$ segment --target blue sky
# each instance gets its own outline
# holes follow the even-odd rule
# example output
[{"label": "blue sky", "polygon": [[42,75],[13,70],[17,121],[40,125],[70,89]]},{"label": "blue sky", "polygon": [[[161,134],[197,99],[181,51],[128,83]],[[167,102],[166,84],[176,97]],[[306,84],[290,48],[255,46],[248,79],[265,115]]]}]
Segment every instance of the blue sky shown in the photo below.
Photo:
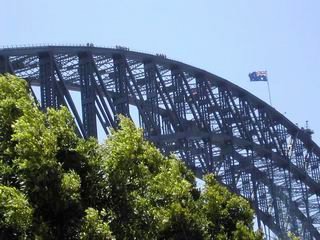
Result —
[{"label": "blue sky", "polygon": [[246,89],[267,102],[268,98],[267,85],[263,82],[250,83],[248,77],[249,71],[268,70],[273,106],[295,123],[304,126],[307,119],[315,133],[314,140],[320,144],[320,80],[319,76],[320,66],[320,0],[243,0],[239,1],[195,0],[120,0],[114,1],[104,0],[56,0],[52,1],[34,0],[0,0],[1,11],[0,18],[0,45],[43,44],[72,44],[92,42],[97,45],[109,46],[122,45],[134,50],[155,53],[164,53],[169,57],[201,68],[225,78]]}]

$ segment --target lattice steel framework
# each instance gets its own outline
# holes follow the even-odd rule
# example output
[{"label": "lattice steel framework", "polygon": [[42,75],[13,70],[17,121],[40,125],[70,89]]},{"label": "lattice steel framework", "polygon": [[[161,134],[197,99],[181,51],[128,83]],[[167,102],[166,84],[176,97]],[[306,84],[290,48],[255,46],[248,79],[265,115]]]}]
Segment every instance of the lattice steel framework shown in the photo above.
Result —
[{"label": "lattice steel framework", "polygon": [[[220,182],[250,201],[256,213],[258,223],[268,237],[270,231],[281,239],[287,239],[287,232],[291,231],[303,239],[320,239],[320,149],[312,140],[308,132],[299,128],[274,109],[248,92],[226,80],[202,70],[179,62],[167,59],[164,55],[152,55],[129,51],[125,48],[99,48],[90,46],[56,46],[9,48],[0,49],[0,73],[9,72],[26,79],[32,85],[40,86],[40,107],[44,110],[48,107],[57,108],[62,105],[67,106],[73,115],[80,135],[85,138],[92,136],[97,137],[97,122],[101,125],[107,135],[117,123],[117,114],[132,115],[132,106],[136,106],[140,121],[140,126],[144,129],[146,137],[152,141],[165,153],[174,152],[192,169],[200,176],[211,171],[216,174]],[[81,96],[81,112],[77,108],[70,90],[79,91]]]}]

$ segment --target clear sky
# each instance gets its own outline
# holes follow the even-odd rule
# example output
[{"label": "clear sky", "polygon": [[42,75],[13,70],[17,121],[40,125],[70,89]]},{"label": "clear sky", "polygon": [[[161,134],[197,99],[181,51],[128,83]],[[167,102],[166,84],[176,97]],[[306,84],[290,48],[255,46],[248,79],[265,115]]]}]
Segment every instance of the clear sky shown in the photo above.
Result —
[{"label": "clear sky", "polygon": [[165,53],[167,57],[193,65],[225,78],[246,89],[267,102],[269,97],[265,82],[249,82],[248,73],[257,70],[268,70],[273,106],[295,123],[304,126],[307,119],[310,127],[315,131],[314,140],[320,144],[320,19],[320,0],[178,0],[50,0],[0,0],[0,45],[38,44],[42,43],[55,44],[72,44],[92,42],[96,45],[110,46],[121,45],[126,46],[133,50],[155,53]]}]

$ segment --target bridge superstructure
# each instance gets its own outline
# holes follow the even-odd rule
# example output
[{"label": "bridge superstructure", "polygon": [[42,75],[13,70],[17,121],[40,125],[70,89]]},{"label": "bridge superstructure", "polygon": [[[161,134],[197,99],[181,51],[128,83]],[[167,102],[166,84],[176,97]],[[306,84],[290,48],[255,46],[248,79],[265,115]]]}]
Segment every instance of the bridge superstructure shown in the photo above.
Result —
[{"label": "bridge superstructure", "polygon": [[[40,107],[44,110],[48,107],[58,108],[63,105],[68,107],[74,117],[79,135],[85,138],[92,136],[97,138],[97,123],[101,126],[107,135],[118,124],[117,114],[129,116],[138,113],[140,127],[144,128],[145,136],[166,154],[174,152],[200,177],[207,173],[214,173],[220,182],[225,185],[232,191],[248,199],[255,210],[258,224],[268,237],[270,232],[282,239],[287,239],[287,233],[291,232],[304,239],[320,239],[320,148],[312,140],[309,132],[298,127],[273,108],[247,91],[224,79],[208,72],[183,63],[168,59],[162,54],[153,55],[131,51],[125,47],[101,48],[89,44],[85,46],[49,46],[6,48],[0,49],[0,73],[12,73],[27,80],[29,84],[40,88]],[[81,110],[77,108],[71,91],[79,91],[81,98]],[[137,109],[137,113],[133,113],[131,105]]]}]

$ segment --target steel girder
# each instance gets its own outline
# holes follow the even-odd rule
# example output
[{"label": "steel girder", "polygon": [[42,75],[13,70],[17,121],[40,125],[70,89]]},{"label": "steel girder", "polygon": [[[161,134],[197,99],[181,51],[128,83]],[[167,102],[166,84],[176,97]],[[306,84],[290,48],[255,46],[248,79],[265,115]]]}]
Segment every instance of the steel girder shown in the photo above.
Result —
[{"label": "steel girder", "polygon": [[[167,59],[162,55],[152,55],[129,51],[125,49],[98,48],[91,46],[47,46],[40,47],[0,49],[0,73],[9,72],[26,79],[31,85],[40,86],[40,100],[39,107],[45,111],[47,107],[58,108],[63,105],[69,108],[74,117],[80,137],[97,137],[99,125],[107,135],[117,124],[117,113],[129,116],[139,115],[139,125],[144,129],[146,137],[152,141],[165,153],[175,152],[200,178],[207,173],[215,173],[219,181],[231,190],[249,200],[256,212],[258,226],[263,229],[268,238],[270,232],[283,239],[287,239],[287,232],[291,231],[303,239],[320,239],[320,149],[312,140],[308,132],[299,128],[270,106],[246,91],[226,80],[202,70],[179,62]],[[81,111],[77,105],[78,100],[72,96],[71,91],[80,91],[81,101]]]}]

